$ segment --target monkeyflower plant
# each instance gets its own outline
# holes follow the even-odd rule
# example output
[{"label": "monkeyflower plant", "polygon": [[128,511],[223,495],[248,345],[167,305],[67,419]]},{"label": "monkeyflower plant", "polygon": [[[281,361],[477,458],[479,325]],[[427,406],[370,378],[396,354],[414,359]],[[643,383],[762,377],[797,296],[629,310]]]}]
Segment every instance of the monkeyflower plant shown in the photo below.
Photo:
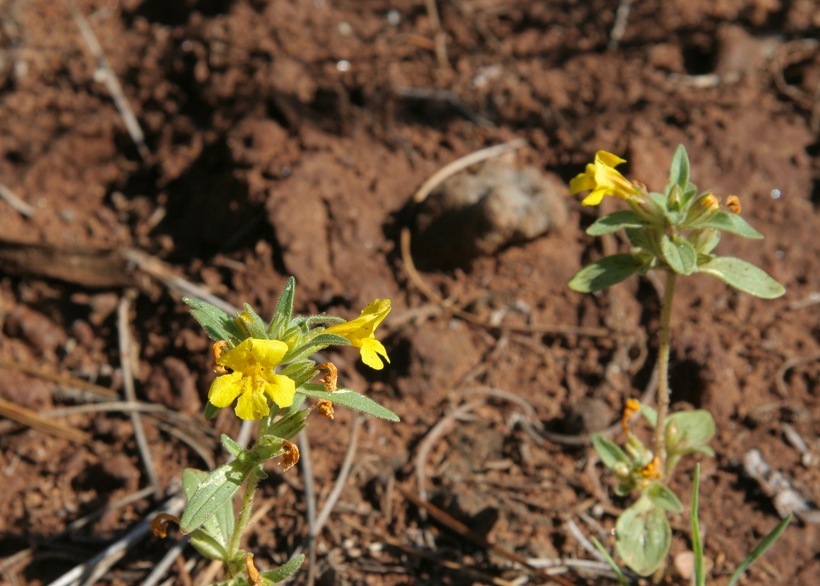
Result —
[{"label": "monkeyflower plant", "polygon": [[[337,368],[330,362],[316,363],[312,356],[330,346],[353,346],[359,349],[363,363],[380,370],[389,359],[385,347],[375,338],[375,331],[390,311],[391,300],[377,299],[363,309],[359,317],[349,321],[329,315],[293,316],[295,280],[289,277],[280,296],[272,319],[268,324],[248,305],[234,317],[214,306],[198,299],[185,299],[194,317],[213,341],[214,379],[209,390],[205,416],[211,419],[220,409],[231,408],[239,419],[257,422],[255,442],[247,449],[225,434],[220,441],[232,458],[229,462],[210,472],[188,469],[183,473],[183,488],[187,501],[181,519],[162,514],[154,520],[154,532],[164,536],[168,522],[175,522],[197,550],[205,557],[223,562],[227,579],[221,586],[258,586],[280,582],[298,570],[305,556],[298,556],[276,569],[260,572],[255,566],[252,555],[239,547],[249,519],[255,492],[259,481],[267,477],[264,466],[267,461],[277,459],[285,471],[299,461],[299,449],[291,440],[305,427],[313,410],[332,420],[336,404],[395,422],[400,420],[394,413],[365,396],[350,389],[338,387]],[[243,487],[239,515],[235,517],[233,501]]]},{"label": "monkeyflower plant", "polygon": [[[763,270],[741,259],[716,255],[714,251],[724,232],[752,239],[763,237],[740,216],[741,202],[737,196],[729,195],[722,201],[712,192],[701,192],[690,180],[690,167],[686,150],[681,145],[673,156],[668,183],[663,193],[651,192],[641,183],[630,181],[614,168],[627,161],[611,153],[599,151],[590,165],[570,182],[571,193],[589,192],[582,201],[583,205],[598,206],[606,196],[623,200],[629,207],[601,217],[586,232],[595,237],[624,229],[631,245],[629,252],[607,256],[584,267],[570,280],[569,287],[580,292],[598,291],[622,281],[631,276],[657,270],[665,275],[659,334],[657,409],[629,398],[621,421],[625,438],[623,447],[601,435],[593,436],[593,444],[602,461],[618,479],[616,493],[622,496],[638,493],[637,499],[619,517],[616,523],[616,551],[627,566],[639,575],[646,576],[662,570],[672,540],[668,514],[683,512],[681,501],[667,485],[682,456],[693,453],[714,454],[708,444],[715,432],[715,423],[710,413],[702,409],[669,413],[669,364],[672,306],[677,277],[702,273],[716,277],[739,290],[761,298],[772,299],[784,294],[786,290]],[[695,503],[693,509],[693,540],[695,544],[697,585],[703,583],[702,550]],[[639,413],[653,430],[649,446],[630,428],[630,420]],[[787,519],[770,534],[752,555],[758,556],[773,543],[788,523]],[[749,565],[744,563],[738,571],[744,571]]]}]

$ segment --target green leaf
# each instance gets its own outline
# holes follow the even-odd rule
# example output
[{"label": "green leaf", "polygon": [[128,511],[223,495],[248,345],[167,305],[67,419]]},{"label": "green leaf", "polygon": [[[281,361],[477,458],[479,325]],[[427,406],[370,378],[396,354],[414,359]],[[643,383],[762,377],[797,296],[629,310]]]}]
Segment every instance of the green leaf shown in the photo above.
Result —
[{"label": "green leaf", "polygon": [[189,539],[192,546],[202,555],[208,559],[213,560],[224,561],[228,556],[226,548],[222,545],[208,532],[201,528],[190,534]]},{"label": "green leaf", "polygon": [[620,210],[600,218],[589,227],[586,232],[592,236],[600,236],[606,234],[612,233],[622,228],[642,228],[647,224],[641,220],[639,215],[631,210]]},{"label": "green leaf", "polygon": [[683,505],[675,494],[667,487],[659,483],[655,483],[648,488],[645,493],[648,498],[658,507],[666,511],[673,513],[679,513],[683,512]]},{"label": "green leaf", "polygon": [[657,425],[657,421],[658,415],[656,409],[655,409],[649,405],[640,402],[640,412],[643,417],[647,419],[647,420],[654,429]]},{"label": "green leaf", "polygon": [[294,304],[296,282],[294,277],[290,276],[286,281],[277,303],[275,310],[275,315],[283,317],[286,324],[290,322],[292,316]]},{"label": "green leaf", "polygon": [[246,463],[236,460],[219,467],[208,475],[206,479],[201,482],[188,502],[180,522],[180,528],[183,533],[190,533],[200,527],[217,513],[219,509],[231,500],[255,466],[254,462]]},{"label": "green leaf", "polygon": [[668,416],[665,429],[669,430],[672,424],[677,425],[677,439],[667,448],[677,453],[686,453],[698,450],[706,445],[714,436],[716,429],[714,419],[709,411],[700,409],[691,411],[678,411]]},{"label": "green leaf", "polygon": [[700,464],[698,463],[695,468],[693,482],[691,511],[692,545],[694,556],[694,572],[695,586],[705,586],[705,574],[703,556],[703,544],[699,524],[699,493],[700,471]]},{"label": "green leaf", "polygon": [[742,574],[778,540],[780,536],[785,530],[792,519],[791,513],[777,525],[758,545],[744,560],[732,575],[728,586],[734,586]]},{"label": "green leaf", "polygon": [[671,529],[665,513],[662,509],[654,505],[650,499],[644,496],[637,501],[620,516],[616,524],[616,548],[620,556],[631,569],[641,576],[648,576],[660,567],[669,550],[671,543]]},{"label": "green leaf", "polygon": [[[214,539],[223,550],[222,557],[216,558],[211,557],[208,559],[224,559],[234,528],[234,513],[231,501],[227,501],[215,514],[204,522],[202,526],[191,534],[192,543],[199,532],[204,532]],[[183,486],[187,501],[189,502],[202,482],[208,478],[208,472],[188,468],[183,473]],[[207,542],[202,547],[208,547]],[[209,555],[202,553],[207,557]]]},{"label": "green leaf", "polygon": [[784,294],[786,289],[761,269],[743,260],[731,257],[716,257],[699,267],[700,271],[717,277],[736,289],[761,298],[770,299],[778,298]]},{"label": "green leaf", "polygon": [[579,292],[586,293],[601,290],[618,283],[639,271],[644,263],[637,256],[630,254],[617,254],[602,258],[584,267],[573,276],[567,285],[572,289]]},{"label": "green leaf", "polygon": [[694,247],[687,241],[683,239],[674,239],[665,234],[661,237],[661,252],[669,267],[677,273],[684,275],[689,275],[693,273],[697,267],[697,253]]},{"label": "green leaf", "polygon": [[274,584],[283,581],[295,573],[301,566],[305,559],[304,555],[300,554],[281,566],[272,570],[267,571],[260,573],[263,579],[263,583],[267,583]]},{"label": "green leaf", "polygon": [[592,438],[592,445],[606,467],[612,469],[615,464],[622,462],[629,465],[629,459],[623,450],[613,441],[599,434],[595,434]]},{"label": "green leaf", "polygon": [[740,216],[726,211],[720,210],[710,216],[708,220],[696,223],[697,228],[714,228],[724,232],[732,233],[750,239],[762,239],[763,235],[761,234],[750,225]]},{"label": "green leaf", "polygon": [[628,586],[628,583],[621,569],[617,564],[609,553],[597,538],[592,537],[592,543],[610,566],[613,571],[616,575],[619,585],[620,586]]},{"label": "green leaf", "polygon": [[683,145],[678,145],[670,166],[669,182],[667,188],[667,195],[676,184],[681,190],[685,190],[689,182],[690,172],[690,164],[686,150]]},{"label": "green leaf", "polygon": [[301,360],[331,345],[349,346],[350,342],[345,338],[335,334],[319,333],[311,336],[306,341],[300,341],[289,350],[283,358],[281,362],[292,362]]},{"label": "green leaf", "polygon": [[196,298],[183,298],[183,302],[192,308],[191,313],[192,317],[202,326],[208,336],[214,341],[225,340],[234,345],[238,344],[245,337],[242,332],[236,325],[231,317],[222,310],[211,304]]},{"label": "green leaf", "polygon": [[365,396],[348,389],[339,389],[335,391],[326,391],[319,385],[313,385],[311,384],[297,389],[296,392],[316,399],[325,400],[384,419],[394,422],[400,422],[399,417],[391,411]]}]

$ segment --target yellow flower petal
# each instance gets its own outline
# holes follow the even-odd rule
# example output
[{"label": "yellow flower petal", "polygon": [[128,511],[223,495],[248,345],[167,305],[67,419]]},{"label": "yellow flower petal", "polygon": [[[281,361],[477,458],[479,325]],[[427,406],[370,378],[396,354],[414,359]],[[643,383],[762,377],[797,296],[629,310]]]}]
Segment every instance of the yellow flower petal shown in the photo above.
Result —
[{"label": "yellow flower petal", "polygon": [[226,366],[235,371],[243,371],[257,364],[269,364],[274,366],[279,363],[289,348],[286,343],[276,340],[269,340],[248,338],[235,347],[222,355],[218,361],[219,364]]},{"label": "yellow flower petal", "polygon": [[275,374],[268,376],[263,386],[264,393],[280,408],[285,408],[292,405],[295,393],[295,382],[288,377],[283,375]]},{"label": "yellow flower petal", "polygon": [[237,402],[235,410],[236,415],[244,420],[257,420],[266,416],[270,413],[270,409],[266,394],[249,389],[248,391],[241,394]]},{"label": "yellow flower petal", "polygon": [[389,363],[390,361],[385,348],[380,342],[374,338],[370,338],[363,341],[360,352],[362,360],[365,364],[376,370],[380,370],[385,366],[379,355],[383,356],[385,360]]},{"label": "yellow flower petal", "polygon": [[212,383],[209,390],[208,398],[210,403],[219,408],[227,407],[243,392],[242,373],[235,372],[217,377]]}]

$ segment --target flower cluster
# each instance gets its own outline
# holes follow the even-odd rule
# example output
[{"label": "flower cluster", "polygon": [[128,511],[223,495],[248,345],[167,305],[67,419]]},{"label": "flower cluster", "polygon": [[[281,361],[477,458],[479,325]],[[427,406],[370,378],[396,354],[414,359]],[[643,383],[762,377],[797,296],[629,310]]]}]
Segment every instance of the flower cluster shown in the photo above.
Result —
[{"label": "flower cluster", "polygon": [[[347,321],[331,316],[293,317],[289,311],[277,314],[270,324],[265,324],[249,305],[235,319],[222,314],[218,323],[203,324],[212,336],[217,338],[214,344],[214,370],[218,375],[211,384],[208,396],[210,406],[217,409],[228,407],[236,401],[235,414],[243,420],[259,420],[271,414],[271,405],[284,410],[292,405],[299,385],[308,384],[320,370],[308,356],[331,345],[349,345],[359,348],[363,363],[375,369],[382,369],[389,360],[385,347],[375,336],[375,331],[391,310],[391,302],[387,299],[377,299],[368,305],[357,318]],[[201,301],[187,300],[194,309],[194,316],[198,319],[215,316],[213,306],[205,309]]]},{"label": "flower cluster", "polygon": [[[296,556],[280,567],[266,571],[257,571],[252,554],[240,548],[243,533],[247,526],[258,482],[267,476],[265,463],[276,458],[284,472],[299,462],[299,449],[293,439],[306,427],[308,416],[314,409],[327,418],[333,419],[335,405],[340,405],[395,422],[400,420],[393,412],[363,395],[338,385],[338,371],[332,362],[315,363],[312,356],[330,346],[352,346],[359,348],[364,364],[380,370],[389,359],[384,345],[376,339],[375,332],[390,311],[391,301],[380,298],[369,304],[357,318],[347,321],[339,317],[325,315],[303,316],[293,314],[295,281],[292,277],[286,283],[270,322],[265,322],[248,304],[233,317],[211,304],[197,299],[185,299],[194,317],[214,342],[212,347],[215,378],[210,386],[205,414],[210,419],[221,409],[234,405],[235,414],[242,420],[257,421],[255,442],[248,448],[226,435],[221,435],[221,444],[233,458],[210,472],[187,469],[183,475],[182,483],[187,503],[180,519],[162,514],[155,519],[154,528],[156,535],[163,536],[168,522],[177,523],[194,548],[209,559],[222,562],[228,579],[222,586],[241,586],[278,583],[297,571],[305,559],[303,555]],[[244,489],[240,514],[235,516],[233,500],[240,489]],[[314,405],[302,408],[308,399],[315,401]]]},{"label": "flower cluster", "polygon": [[608,287],[637,273],[642,274],[652,269],[670,270],[679,275],[688,275],[698,272],[714,275],[739,290],[764,298],[775,298],[786,291],[762,270],[740,259],[716,256],[712,253],[724,232],[758,240],[763,237],[740,216],[741,206],[740,198],[735,195],[726,196],[722,206],[718,197],[710,192],[700,192],[689,177],[689,161],[684,147],[679,147],[670,166],[669,181],[663,193],[650,192],[643,184],[629,180],[614,168],[626,161],[614,154],[599,150],[590,164],[570,182],[570,191],[574,194],[584,191],[590,192],[581,202],[587,206],[597,206],[608,196],[624,200],[631,209],[618,211],[602,217],[588,228],[587,234],[598,236],[624,229],[632,245],[630,253],[606,257],[584,268],[570,281],[569,286],[577,291],[590,292]]}]

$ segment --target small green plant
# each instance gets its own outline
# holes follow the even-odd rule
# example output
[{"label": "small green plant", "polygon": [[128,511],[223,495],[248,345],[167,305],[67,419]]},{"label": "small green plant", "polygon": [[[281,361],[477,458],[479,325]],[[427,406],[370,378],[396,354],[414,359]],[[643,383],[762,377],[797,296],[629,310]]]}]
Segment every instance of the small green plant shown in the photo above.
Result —
[{"label": "small green plant", "polygon": [[[649,192],[643,184],[628,181],[615,167],[626,161],[610,153],[599,150],[592,164],[570,182],[571,192],[591,191],[581,202],[585,205],[599,205],[606,195],[625,200],[630,209],[617,211],[600,218],[587,229],[588,234],[598,237],[624,228],[631,244],[631,252],[604,257],[582,268],[569,282],[570,288],[580,292],[592,292],[611,286],[633,275],[658,270],[666,274],[659,333],[657,410],[629,399],[621,421],[625,436],[623,448],[608,438],[596,434],[593,444],[602,461],[618,479],[617,493],[623,496],[638,492],[638,498],[620,516],[616,523],[616,550],[627,566],[642,577],[662,570],[671,542],[671,529],[667,515],[684,512],[681,500],[667,487],[671,476],[683,456],[697,452],[714,455],[708,444],[715,432],[715,423],[710,413],[704,410],[682,411],[669,414],[669,387],[668,374],[671,328],[671,314],[677,277],[700,272],[717,277],[736,289],[767,299],[780,297],[786,290],[763,270],[741,259],[718,256],[713,253],[724,231],[752,239],[763,237],[740,216],[741,206],[738,196],[729,195],[722,206],[714,193],[700,193],[690,179],[689,159],[681,145],[675,153],[664,193]],[[639,412],[653,430],[649,448],[630,428],[630,418]]]},{"label": "small green plant", "polygon": [[[267,324],[248,304],[234,318],[212,305],[196,299],[185,299],[195,318],[213,341],[214,370],[217,375],[210,387],[205,414],[210,419],[221,409],[234,405],[235,414],[242,420],[258,422],[255,443],[247,449],[225,434],[220,441],[233,460],[212,471],[186,470],[183,475],[183,489],[188,501],[181,518],[159,515],[154,522],[154,533],[164,536],[168,522],[176,522],[202,556],[223,562],[227,579],[221,586],[268,585],[284,580],[301,566],[305,556],[298,556],[276,569],[260,572],[255,567],[252,555],[239,547],[250,516],[254,495],[259,481],[267,477],[263,467],[267,461],[278,458],[285,471],[299,460],[299,448],[291,441],[307,424],[308,415],[315,409],[329,419],[333,418],[333,405],[339,405],[395,422],[400,420],[394,413],[366,397],[349,389],[337,387],[337,370],[331,362],[317,364],[310,356],[332,345],[359,347],[363,363],[380,370],[388,359],[385,348],[375,337],[375,330],[390,311],[391,302],[384,299],[376,300],[366,307],[358,318],[349,321],[329,315],[301,316],[293,314],[295,280],[291,277],[286,283],[271,321]],[[233,501],[243,487],[239,516],[235,517]],[[323,372],[319,382],[311,382]],[[309,398],[314,406],[305,405]]]}]

